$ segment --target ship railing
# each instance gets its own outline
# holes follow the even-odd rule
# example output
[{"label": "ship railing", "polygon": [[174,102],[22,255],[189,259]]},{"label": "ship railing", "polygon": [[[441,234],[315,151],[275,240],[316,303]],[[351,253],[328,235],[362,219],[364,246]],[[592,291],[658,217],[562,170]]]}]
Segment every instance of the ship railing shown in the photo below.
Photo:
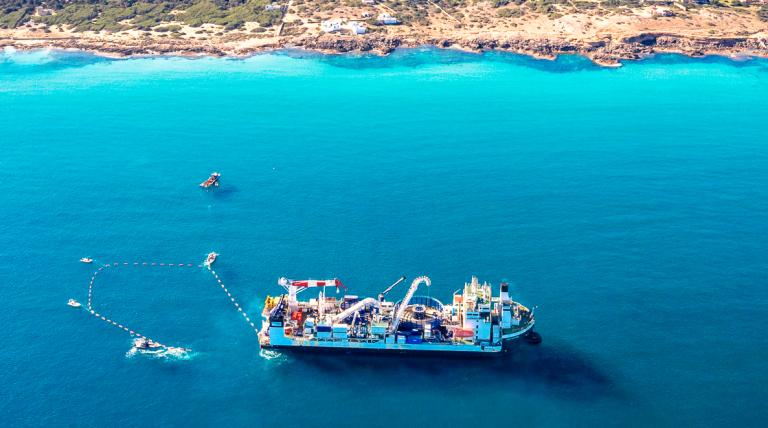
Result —
[{"label": "ship railing", "polygon": [[348,340],[349,342],[364,343],[374,343],[379,342],[382,340],[378,338],[349,338]]},{"label": "ship railing", "polygon": [[355,343],[376,343],[382,340],[378,338],[345,338],[347,339],[339,338],[318,338],[314,337],[312,338],[303,338],[308,341],[312,340],[320,342],[338,342],[345,341]]}]

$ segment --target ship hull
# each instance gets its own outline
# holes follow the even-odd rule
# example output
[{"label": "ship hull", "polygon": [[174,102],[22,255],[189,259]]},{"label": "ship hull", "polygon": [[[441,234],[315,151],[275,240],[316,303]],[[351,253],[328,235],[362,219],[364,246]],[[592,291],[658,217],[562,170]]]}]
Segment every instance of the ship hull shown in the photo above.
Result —
[{"label": "ship hull", "polygon": [[[263,346],[266,349],[305,353],[329,353],[362,354],[369,355],[373,354],[384,355],[432,356],[478,357],[494,356],[503,354],[507,348],[498,346],[474,350],[438,349],[430,347],[430,349],[422,349],[391,347],[359,347],[337,346],[333,347],[327,346],[280,345]],[[414,345],[419,346],[425,347],[423,345]]]},{"label": "ship hull", "polygon": [[267,339],[267,326],[260,334],[261,342],[262,348],[269,349],[292,350],[314,352],[368,353],[395,354],[402,355],[406,354],[413,355],[418,354],[433,355],[437,354],[466,355],[498,355],[507,351],[527,333],[533,329],[534,323],[532,322],[524,328],[513,332],[505,332],[502,337],[501,344],[487,345],[464,343],[459,344],[453,343],[398,343],[379,341],[374,342],[325,339],[312,339],[281,337],[275,337]]},{"label": "ship hull", "polygon": [[405,356],[418,359],[427,358],[476,359],[495,358],[509,355],[525,343],[520,339],[505,341],[502,349],[493,351],[477,352],[458,352],[454,350],[423,350],[417,351],[397,349],[379,349],[361,348],[294,346],[290,345],[276,346],[262,346],[266,349],[294,354],[307,356],[312,354],[323,355],[336,355],[340,354],[353,356],[354,355],[388,358],[399,356]]}]

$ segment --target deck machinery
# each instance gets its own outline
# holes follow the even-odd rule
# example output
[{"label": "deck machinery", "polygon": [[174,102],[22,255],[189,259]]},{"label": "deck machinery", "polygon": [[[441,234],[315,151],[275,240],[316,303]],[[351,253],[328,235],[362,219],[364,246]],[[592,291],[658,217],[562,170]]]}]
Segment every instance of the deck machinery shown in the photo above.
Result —
[{"label": "deck machinery", "polygon": [[[507,343],[533,333],[534,319],[533,311],[510,298],[508,283],[501,282],[498,296],[493,298],[491,285],[474,277],[461,289],[454,292],[451,304],[447,305],[432,297],[415,294],[420,285],[431,286],[431,280],[425,276],[420,276],[413,281],[404,298],[398,302],[386,301],[386,295],[398,284],[404,281],[404,276],[375,298],[361,298],[347,294],[340,298],[326,295],[326,288],[346,289],[338,279],[324,280],[289,280],[283,277],[277,282],[288,291],[277,297],[267,297],[262,315],[262,327],[259,334],[260,345],[265,348],[297,348],[311,350],[334,350],[416,352],[456,352],[490,354],[502,352]],[[298,294],[314,288],[319,288],[319,295],[303,302],[297,298]]]}]

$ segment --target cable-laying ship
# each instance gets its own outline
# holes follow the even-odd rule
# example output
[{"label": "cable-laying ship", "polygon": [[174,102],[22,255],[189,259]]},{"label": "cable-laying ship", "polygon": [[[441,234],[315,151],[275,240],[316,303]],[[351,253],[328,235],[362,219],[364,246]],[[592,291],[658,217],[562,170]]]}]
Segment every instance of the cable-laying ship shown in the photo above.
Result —
[{"label": "cable-laying ship", "polygon": [[[509,284],[501,282],[498,297],[492,297],[492,286],[485,282],[481,284],[475,276],[461,289],[454,292],[451,304],[447,305],[432,297],[415,295],[420,284],[431,286],[429,277],[421,276],[413,281],[404,298],[398,302],[386,301],[386,295],[397,285],[407,278],[402,277],[376,297],[361,298],[346,294],[339,299],[326,295],[326,288],[346,289],[339,279],[323,280],[290,280],[282,277],[278,282],[288,292],[277,297],[267,297],[262,315],[262,327],[258,335],[262,348],[284,348],[314,350],[330,350],[414,353],[419,352],[449,352],[479,354],[497,354],[507,349],[506,345],[522,337],[534,344],[542,339],[533,330],[535,322],[533,311],[509,297]],[[298,300],[297,294],[319,287],[319,296],[305,301]]]}]

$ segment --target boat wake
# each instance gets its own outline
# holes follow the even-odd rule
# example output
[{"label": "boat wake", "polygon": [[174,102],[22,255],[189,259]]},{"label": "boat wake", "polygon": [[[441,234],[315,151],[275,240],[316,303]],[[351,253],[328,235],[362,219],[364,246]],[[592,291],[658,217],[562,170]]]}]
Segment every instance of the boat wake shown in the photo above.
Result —
[{"label": "boat wake", "polygon": [[165,358],[175,360],[183,360],[185,361],[190,360],[196,355],[192,352],[184,349],[176,348],[172,348],[174,349],[169,349],[165,350],[162,357]]},{"label": "boat wake", "polygon": [[283,356],[282,354],[276,351],[264,349],[260,349],[259,356],[267,360],[274,360],[279,358]]},{"label": "boat wake", "polygon": [[193,358],[195,354],[188,350],[180,348],[167,348],[155,350],[150,350],[138,349],[133,347],[126,352],[125,356],[130,359],[138,355],[144,357],[159,359],[186,361]]}]

